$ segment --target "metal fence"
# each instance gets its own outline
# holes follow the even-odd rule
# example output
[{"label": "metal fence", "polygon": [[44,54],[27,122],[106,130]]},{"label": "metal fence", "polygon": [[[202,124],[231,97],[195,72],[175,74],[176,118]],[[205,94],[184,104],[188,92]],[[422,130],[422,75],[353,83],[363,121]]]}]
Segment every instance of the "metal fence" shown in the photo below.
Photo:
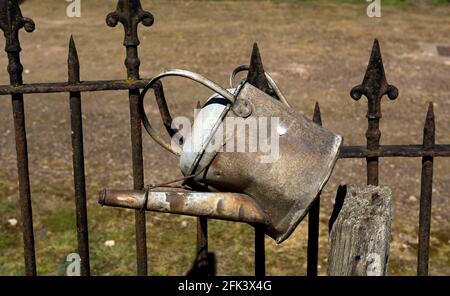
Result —
[{"label": "metal fence", "polygon": [[[81,107],[81,92],[113,90],[129,90],[129,98],[131,138],[134,189],[139,190],[144,189],[144,178],[141,121],[137,103],[141,90],[149,80],[140,79],[139,70],[140,61],[138,55],[139,40],[137,31],[138,25],[152,26],[154,19],[151,14],[143,10],[139,0],[119,0],[116,11],[109,14],[106,19],[107,26],[115,27],[119,22],[123,25],[125,33],[124,44],[126,51],[125,65],[127,70],[127,80],[99,81],[80,81],[78,58],[74,40],[70,39],[68,62],[68,82],[24,84],[22,77],[23,67],[20,60],[19,30],[23,28],[28,32],[32,32],[36,26],[31,19],[23,17],[17,0],[0,0],[0,28],[4,33],[6,44],[5,48],[8,58],[8,71],[11,85],[0,85],[0,95],[10,95],[12,102],[17,158],[19,193],[23,238],[25,269],[25,275],[36,275],[35,247],[32,214],[24,107],[24,94],[64,92],[69,94],[72,137],[74,184],[78,249],[81,259],[81,275],[90,275],[88,231],[87,222],[85,178],[83,146],[83,133]],[[345,146],[341,149],[340,158],[365,158],[367,162],[367,184],[378,185],[379,157],[422,157],[422,169],[419,224],[419,239],[417,275],[428,275],[429,244],[431,217],[431,204],[433,180],[433,162],[435,157],[450,157],[450,144],[442,145],[435,144],[435,121],[432,102],[429,106],[424,128],[422,144],[412,145],[380,145],[381,132],[379,126],[381,115],[381,98],[386,95],[392,100],[397,99],[398,93],[397,87],[387,84],[378,41],[375,40],[367,69],[362,83],[351,90],[351,97],[358,101],[363,95],[368,99],[368,128],[366,134],[367,146]],[[307,276],[317,276],[320,196],[314,203],[309,213],[308,232]],[[137,275],[147,275],[146,220],[145,211],[135,211],[135,222],[137,269]],[[256,226],[255,231],[255,275],[265,275],[264,230]],[[198,267],[205,264],[207,253],[207,219],[198,217],[197,262]],[[316,103],[313,120],[321,125],[320,106]]]}]

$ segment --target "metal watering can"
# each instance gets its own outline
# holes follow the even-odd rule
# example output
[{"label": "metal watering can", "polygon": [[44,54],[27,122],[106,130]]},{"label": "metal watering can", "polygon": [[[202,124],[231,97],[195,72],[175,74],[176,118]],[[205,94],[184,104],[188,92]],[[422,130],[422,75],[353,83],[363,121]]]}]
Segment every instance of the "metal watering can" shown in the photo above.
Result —
[{"label": "metal watering can", "polygon": [[[142,122],[146,130],[155,141],[172,153],[180,157],[180,168],[190,184],[213,190],[243,193],[251,197],[262,209],[270,220],[265,226],[265,233],[280,243],[287,239],[307,213],[312,203],[327,181],[337,160],[342,141],[341,137],[316,124],[290,107],[287,101],[270,75],[265,73],[267,81],[276,97],[271,96],[260,90],[245,80],[235,87],[232,82],[237,73],[249,68],[242,65],[231,74],[231,88],[225,89],[214,82],[196,73],[178,69],[162,72],[151,80],[142,92],[139,103]],[[176,76],[192,79],[215,92],[203,105],[195,117],[191,132],[183,136],[183,144],[179,146],[165,142],[152,126],[146,115],[143,102],[146,92],[157,84],[163,77]],[[277,152],[269,155],[266,150],[256,149],[237,150],[235,144],[244,138],[247,140],[245,148],[250,147],[250,143],[264,142]],[[243,123],[246,129],[237,134],[233,125],[228,126],[228,122]],[[159,106],[162,113],[170,114],[164,98],[160,99]],[[173,128],[171,136],[178,131]],[[255,129],[255,121],[259,128]]]}]

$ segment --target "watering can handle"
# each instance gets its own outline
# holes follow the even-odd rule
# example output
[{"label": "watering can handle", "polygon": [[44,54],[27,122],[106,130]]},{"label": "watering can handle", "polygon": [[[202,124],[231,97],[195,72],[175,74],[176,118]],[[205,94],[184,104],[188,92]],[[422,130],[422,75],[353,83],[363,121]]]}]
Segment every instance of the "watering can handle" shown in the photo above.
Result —
[{"label": "watering can handle", "polygon": [[144,106],[143,101],[148,90],[153,87],[156,82],[165,77],[171,76],[175,76],[184,77],[190,79],[199,83],[207,87],[230,101],[229,106],[233,104],[235,100],[235,96],[231,93],[214,82],[196,73],[184,70],[177,69],[173,69],[161,73],[154,77],[144,88],[140,96],[138,105],[141,118],[144,127],[148,133],[157,143],[170,152],[180,157],[180,152],[175,150],[171,145],[167,143],[161,138],[159,134],[152,126],[149,120],[146,115]]},{"label": "watering can handle", "polygon": [[[272,77],[269,73],[265,72],[265,76],[267,81],[269,85],[275,93],[275,94],[280,101],[288,107],[290,108],[291,107],[289,103],[282,93],[280,89]],[[249,71],[250,67],[247,65],[242,65],[233,70],[233,71],[230,76],[230,87],[235,89],[235,85],[234,81],[237,74],[244,71]]]}]

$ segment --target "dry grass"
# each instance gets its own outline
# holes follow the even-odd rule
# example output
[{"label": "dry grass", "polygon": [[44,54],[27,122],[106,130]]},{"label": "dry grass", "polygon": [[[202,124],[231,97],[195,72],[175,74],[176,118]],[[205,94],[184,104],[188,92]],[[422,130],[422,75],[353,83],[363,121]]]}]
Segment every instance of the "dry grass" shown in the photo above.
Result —
[{"label": "dry grass", "polygon": [[[427,102],[434,101],[437,121],[437,143],[450,143],[450,83],[450,60],[435,55],[434,45],[450,43],[449,6],[383,6],[383,18],[371,19],[365,16],[365,5],[291,1],[143,1],[142,6],[154,14],[156,21],[152,28],[140,28],[141,76],[149,77],[167,68],[184,68],[201,73],[226,86],[229,72],[237,65],[248,63],[252,42],[258,42],[266,68],[278,81],[295,109],[312,116],[314,102],[319,101],[325,126],[343,135],[347,144],[365,144],[365,99],[355,103],[348,95],[350,88],[362,80],[374,36],[380,39],[388,81],[401,89],[397,101],[383,100],[382,139],[383,144],[420,143]],[[83,93],[84,128],[91,255],[93,274],[133,274],[135,270],[133,213],[125,210],[102,208],[96,203],[98,190],[104,187],[127,188],[132,187],[128,104],[126,92]],[[31,95],[25,98],[38,271],[42,274],[64,274],[66,254],[76,250],[75,217],[72,186],[69,109],[67,94]],[[114,9],[116,0],[82,1],[82,16],[79,20],[66,18],[64,1],[28,0],[22,6],[23,15],[34,19],[37,25],[35,33],[21,33],[23,64],[26,70],[25,82],[63,81],[67,79],[66,60],[69,35],[73,34],[77,44],[83,80],[120,79],[125,76],[122,28],[110,28],[105,25],[104,16]],[[390,273],[407,275],[415,272],[417,246],[418,196],[420,188],[420,159],[382,159],[380,172],[381,184],[392,187],[394,196],[394,229]],[[14,139],[10,101],[5,96],[0,103],[0,274],[22,274],[21,227],[8,225],[8,218],[19,218]],[[147,219],[150,274],[181,275],[189,269],[195,254],[195,219],[180,216],[149,214]],[[253,271],[252,229],[244,224],[210,221],[210,249],[217,254],[219,274],[251,275]],[[450,274],[449,169],[450,159],[436,159],[435,166],[430,270],[432,274]],[[306,258],[306,220],[288,241],[279,246],[270,240],[266,241],[268,275],[305,275]],[[354,183],[361,186],[365,183],[365,160],[341,160],[324,192],[322,201],[319,273],[325,274],[327,251],[327,225],[337,185]],[[163,181],[178,176],[177,161],[144,136],[146,183]],[[190,83],[169,80],[166,85],[168,101],[173,113],[188,115],[197,101],[207,97],[207,92]],[[6,71],[1,71],[0,84],[8,84]],[[6,69],[7,61],[4,53],[0,58],[0,68]],[[111,248],[104,247],[104,242],[112,238],[117,243]],[[155,106],[149,113],[157,122],[158,114]]]}]

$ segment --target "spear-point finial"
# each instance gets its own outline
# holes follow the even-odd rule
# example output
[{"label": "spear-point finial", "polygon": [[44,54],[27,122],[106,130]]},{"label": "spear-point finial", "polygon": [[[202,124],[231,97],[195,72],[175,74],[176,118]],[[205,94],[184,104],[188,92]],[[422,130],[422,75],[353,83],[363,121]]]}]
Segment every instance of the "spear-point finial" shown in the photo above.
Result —
[{"label": "spear-point finial", "polygon": [[25,28],[26,32],[33,32],[35,28],[35,24],[30,18],[23,17],[17,0],[0,0],[0,28],[4,33],[6,41],[5,46],[5,52],[20,52],[21,50],[18,33],[21,28]]},{"label": "spear-point finial", "polygon": [[271,92],[269,86],[265,76],[265,73],[261,57],[257,43],[255,42],[253,46],[248,74],[247,79],[248,82],[262,91],[267,93]]},{"label": "spear-point finial", "polygon": [[79,83],[80,81],[80,68],[78,56],[76,46],[72,35],[71,34],[69,43],[68,64],[68,82],[73,84],[74,83]]},{"label": "spear-point finial", "polygon": [[313,122],[317,123],[318,125],[322,126],[321,114],[320,107],[318,102],[316,102],[315,105],[313,118]]},{"label": "spear-point finial", "polygon": [[425,149],[432,149],[435,143],[435,118],[433,104],[431,101],[429,104],[425,122],[423,136],[423,145]]},{"label": "spear-point finial", "polygon": [[354,100],[359,100],[363,94],[366,96],[369,104],[368,113],[368,118],[381,118],[381,108],[380,103],[381,99],[384,95],[388,95],[389,99],[393,100],[398,97],[398,90],[395,86],[388,84],[386,79],[379,43],[375,38],[368,66],[362,84],[353,87],[350,94]]},{"label": "spear-point finial", "polygon": [[140,0],[119,0],[117,6],[116,11],[108,14],[106,18],[107,25],[111,27],[115,27],[120,21],[124,27],[125,33],[124,46],[138,46],[140,42],[139,41],[138,34],[137,30],[138,24],[142,22],[144,26],[151,26],[154,22],[154,18],[152,14],[148,12],[143,10],[141,5]]}]

